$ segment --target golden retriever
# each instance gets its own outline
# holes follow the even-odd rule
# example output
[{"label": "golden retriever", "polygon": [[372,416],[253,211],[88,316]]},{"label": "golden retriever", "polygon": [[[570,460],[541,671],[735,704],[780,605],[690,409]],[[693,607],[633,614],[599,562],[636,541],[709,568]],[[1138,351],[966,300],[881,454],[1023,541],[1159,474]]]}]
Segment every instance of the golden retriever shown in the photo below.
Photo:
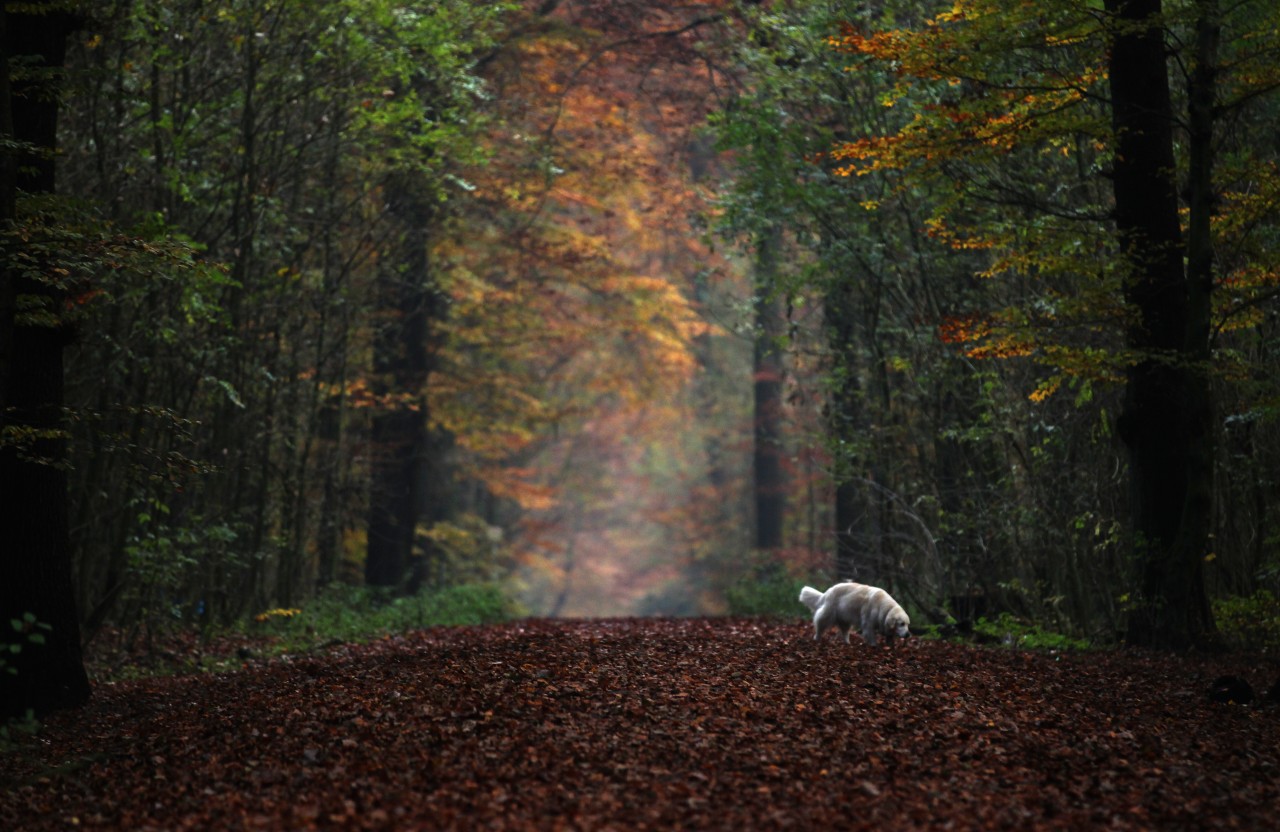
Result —
[{"label": "golden retriever", "polygon": [[884,637],[891,643],[894,638],[909,638],[909,617],[900,605],[883,589],[853,582],[842,582],[832,586],[824,593],[806,585],[801,591],[799,598],[813,613],[815,640],[819,639],[831,626],[837,626],[849,643],[851,628],[857,628],[869,646],[877,646],[878,637]]}]

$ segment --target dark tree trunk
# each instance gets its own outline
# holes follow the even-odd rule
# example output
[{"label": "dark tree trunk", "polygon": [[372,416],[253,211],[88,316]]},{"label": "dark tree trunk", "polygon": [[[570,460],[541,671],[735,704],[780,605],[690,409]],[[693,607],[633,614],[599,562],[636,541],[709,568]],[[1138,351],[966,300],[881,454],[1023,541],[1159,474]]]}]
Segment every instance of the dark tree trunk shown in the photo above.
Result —
[{"label": "dark tree trunk", "polygon": [[[0,674],[0,719],[33,712],[37,715],[83,703],[91,693],[82,660],[79,625],[72,580],[63,430],[63,351],[67,335],[63,328],[17,318],[20,297],[24,308],[33,302],[57,316],[62,312],[63,293],[57,286],[28,278],[0,265],[0,541],[0,647],[20,643],[21,652],[3,657],[17,675]],[[44,77],[11,84],[7,66],[12,56],[34,56],[36,68],[61,68],[71,21],[61,13],[12,14],[0,6],[0,134],[50,151],[56,143],[57,95]],[[6,153],[0,173],[0,225],[9,226],[14,221],[16,192],[52,194],[55,172],[52,154],[41,153],[17,159]],[[49,629],[33,628],[23,620],[28,615]],[[44,636],[44,645],[29,640],[33,632]],[[38,437],[28,442],[21,437],[28,432]]]},{"label": "dark tree trunk", "polygon": [[425,505],[432,491],[432,478],[440,476],[442,465],[436,457],[443,452],[443,443],[432,441],[426,409],[426,387],[439,340],[437,321],[445,316],[445,302],[431,278],[428,251],[428,230],[432,212],[403,188],[390,188],[390,209],[404,228],[399,256],[380,272],[379,307],[382,317],[374,343],[375,393],[381,400],[372,424],[372,462],[365,580],[368,585],[388,587],[404,583],[413,555],[415,529],[425,514]]},{"label": "dark tree trunk", "polygon": [[[1108,0],[1106,5],[1117,25],[1110,60],[1110,81],[1117,146],[1114,172],[1115,218],[1129,272],[1126,293],[1138,316],[1128,339],[1140,360],[1129,372],[1119,435],[1129,448],[1133,527],[1140,577],[1127,635],[1131,643],[1162,647],[1189,646],[1212,628],[1201,568],[1209,538],[1211,471],[1212,411],[1207,371],[1208,304],[1192,303],[1193,292],[1207,292],[1207,286],[1192,286],[1183,264],[1185,249],[1179,223],[1173,142],[1173,118],[1159,0]],[[1208,280],[1209,262],[1193,263],[1193,280]],[[1208,173],[1208,156],[1199,161]]]},{"label": "dark tree trunk", "polygon": [[775,226],[762,233],[757,245],[756,260],[756,327],[754,357],[754,402],[755,416],[753,474],[756,514],[756,547],[761,550],[777,550],[783,546],[786,487],[786,475],[783,463],[783,374],[781,358],[781,323],[772,293],[776,284],[779,232]]},{"label": "dark tree trunk", "polygon": [[[399,268],[384,267],[380,275],[380,313],[383,317],[375,337],[374,358],[375,393],[381,400],[372,422],[372,459],[367,556],[365,566],[365,583],[374,586],[393,587],[404,581],[412,549],[418,499],[414,488],[422,481],[416,473],[425,436],[425,418],[419,409],[425,377],[425,309],[415,285],[423,276],[415,266],[416,257],[411,255]],[[411,246],[418,233],[410,230],[407,243]]]},{"label": "dark tree trunk", "polygon": [[[417,486],[413,491],[418,501],[416,512],[417,521],[428,528],[438,523],[452,520],[458,516],[458,503],[451,459],[454,445],[452,434],[437,427],[428,427],[423,437],[422,458],[414,473],[419,479]],[[439,587],[447,578],[442,560],[444,553],[429,539],[416,535],[414,549],[410,556],[410,576],[406,591],[412,595],[424,586]],[[435,365],[435,350],[440,346],[433,341],[429,342],[428,360],[430,367]],[[438,303],[433,305],[429,320],[437,320],[436,315],[444,313]]]},{"label": "dark tree trunk", "polygon": [[859,379],[858,304],[852,277],[838,281],[828,289],[824,308],[828,345],[835,365],[831,370],[837,380],[827,406],[828,431],[834,443],[836,485],[834,499],[835,579],[875,584],[881,581],[879,510],[880,496],[874,493],[874,486],[863,475],[869,461],[861,458],[860,449],[869,427],[866,423],[864,393]]},{"label": "dark tree trunk", "polygon": [[318,420],[317,437],[322,444],[324,459],[322,496],[316,542],[317,574],[317,587],[326,587],[338,578],[341,526],[339,493],[341,425],[342,413],[341,400],[336,396],[331,396],[321,406]]}]

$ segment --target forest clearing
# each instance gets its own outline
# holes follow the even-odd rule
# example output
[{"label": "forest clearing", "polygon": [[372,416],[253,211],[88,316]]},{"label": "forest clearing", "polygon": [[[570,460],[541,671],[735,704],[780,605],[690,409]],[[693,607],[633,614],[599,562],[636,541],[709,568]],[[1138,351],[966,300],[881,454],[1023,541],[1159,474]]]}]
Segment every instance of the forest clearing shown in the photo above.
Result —
[{"label": "forest clearing", "polygon": [[528,620],[481,627],[435,628],[352,646],[247,663],[234,673],[139,679],[102,686],[88,706],[51,717],[38,738],[27,738],[0,759],[0,827],[15,832],[70,829],[580,829],[962,829],[1272,829],[1280,799],[1280,703],[1212,703],[1206,694],[1218,674],[1237,674],[1261,690],[1280,671],[1273,662],[1118,651],[1057,654],[913,639],[896,649],[813,640],[810,626],[800,619],[701,619]]}]

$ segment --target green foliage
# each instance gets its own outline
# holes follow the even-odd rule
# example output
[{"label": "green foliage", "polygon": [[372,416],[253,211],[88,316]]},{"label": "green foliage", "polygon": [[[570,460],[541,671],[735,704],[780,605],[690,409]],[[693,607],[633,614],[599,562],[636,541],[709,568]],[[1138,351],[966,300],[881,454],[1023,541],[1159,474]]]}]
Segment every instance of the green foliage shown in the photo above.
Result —
[{"label": "green foliage", "polygon": [[[0,685],[9,677],[18,675],[18,670],[11,662],[12,658],[22,652],[24,647],[30,645],[44,645],[46,641],[45,634],[52,629],[51,625],[38,621],[34,614],[26,612],[19,618],[11,619],[9,623],[13,634],[0,640]],[[35,719],[33,711],[28,710],[24,717],[8,720],[0,724],[0,755],[15,747],[19,735],[32,735],[39,729],[39,722]]]},{"label": "green foliage", "polygon": [[[67,357],[71,522],[83,606],[135,631],[200,613],[201,624],[226,625],[267,605],[291,606],[309,594],[312,577],[335,578],[338,540],[359,526],[368,489],[352,448],[380,405],[357,375],[369,365],[368,345],[383,319],[369,313],[381,245],[394,250],[402,230],[387,209],[393,191],[430,206],[468,190],[458,171],[481,161],[487,92],[476,63],[491,51],[516,4],[371,0],[295,3],[102,0],[69,52],[58,174],[61,188],[96,207],[80,217],[26,200],[22,224],[0,240],[8,267],[69,298],[66,310],[34,294],[22,311],[34,322],[78,325]],[[0,443],[34,448],[41,436],[7,430]],[[105,123],[115,124],[107,141],[97,135]]]},{"label": "green foliage", "polygon": [[35,734],[39,731],[40,723],[34,716],[34,711],[29,709],[23,717],[10,719],[0,725],[0,755],[12,750],[17,746],[20,736],[30,736]]},{"label": "green foliage", "polygon": [[0,673],[11,675],[17,675],[17,670],[10,662],[11,657],[21,653],[25,645],[45,645],[45,633],[52,629],[48,623],[38,622],[34,614],[27,612],[19,619],[10,619],[10,626],[15,635],[10,637],[12,641],[0,641]]},{"label": "green foliage", "polygon": [[1224,640],[1232,646],[1242,649],[1280,649],[1280,600],[1270,591],[1262,589],[1249,596],[1214,599],[1212,603],[1213,614]]},{"label": "green foliage", "polygon": [[410,9],[399,3],[361,0],[348,3],[351,13],[347,21],[361,21],[361,26],[343,26],[345,51],[366,73],[362,83],[357,83],[355,92],[367,95],[353,114],[353,130],[374,139],[364,145],[381,149],[383,163],[400,174],[419,175],[443,199],[445,182],[467,190],[470,185],[448,174],[448,166],[475,160],[480,145],[473,139],[484,118],[476,105],[486,97],[483,82],[473,71],[477,52],[491,47],[502,17],[515,7],[509,3],[444,3],[433,6],[429,12]]},{"label": "green foliage", "polygon": [[974,626],[974,631],[978,636],[996,640],[1008,646],[1041,650],[1079,650],[1088,649],[1090,645],[1087,641],[1044,629],[1034,622],[1030,622],[1005,612],[993,620],[983,617],[978,619]]},{"label": "green foliage", "polygon": [[450,521],[437,522],[428,527],[420,525],[416,531],[415,549],[428,559],[429,581],[436,585],[480,585],[509,573],[511,566],[509,550],[504,546],[502,529],[490,524],[475,514],[465,513]]},{"label": "green foliage", "polygon": [[234,529],[223,523],[209,522],[198,516],[179,520],[171,516],[169,506],[161,500],[153,499],[138,505],[135,531],[124,546],[129,580],[124,597],[126,608],[133,610],[138,618],[154,623],[158,620],[182,620],[204,605],[197,599],[225,584],[231,574],[249,565],[248,559],[234,547],[238,537]]},{"label": "green foliage", "polygon": [[419,626],[471,626],[498,622],[517,617],[520,611],[497,584],[476,584],[451,587],[424,593],[408,601],[415,607],[414,614]]},{"label": "green foliage", "polygon": [[102,663],[93,669],[98,679],[119,681],[171,674],[222,673],[240,668],[246,658],[303,652],[343,643],[362,643],[417,629],[442,626],[472,626],[502,622],[526,614],[497,583],[472,583],[435,590],[425,590],[413,596],[398,597],[390,589],[334,585],[301,607],[273,608],[241,620],[226,629],[217,626],[199,633],[180,622],[188,608],[177,604],[161,610],[149,639],[158,639],[140,655],[127,646],[128,656]]},{"label": "green foliage", "polygon": [[[86,328],[90,333],[85,340],[93,341],[92,322],[102,311],[128,302],[140,285],[182,284],[192,304],[220,289],[226,278],[220,271],[197,260],[195,246],[154,219],[127,230],[105,220],[82,202],[63,196],[21,196],[16,203],[17,218],[11,226],[0,230],[0,266],[6,275],[24,277],[26,290],[14,296],[14,325],[49,328],[65,333],[78,350]],[[18,422],[0,427],[0,447],[12,448],[24,461],[66,467],[67,461],[49,455],[49,445],[69,439],[80,441],[75,425],[98,419],[102,414],[81,408],[72,396],[65,414],[71,426],[37,427]],[[138,356],[118,348],[113,355],[102,354],[91,370],[97,380],[109,377],[112,371],[137,372],[140,368]],[[167,317],[152,313],[144,330],[171,350],[176,337]],[[166,303],[166,307],[181,308],[189,323],[195,319],[188,303]]]},{"label": "green foliage", "polygon": [[477,583],[423,591],[414,596],[394,597],[385,589],[362,587],[342,587],[328,591],[300,609],[272,610],[255,616],[251,631],[279,636],[287,650],[335,641],[358,642],[400,632],[434,626],[469,626],[499,622],[519,616],[521,611],[496,583]]},{"label": "green foliage", "polygon": [[800,591],[805,585],[804,581],[788,574],[780,568],[764,568],[753,569],[751,576],[743,578],[728,587],[725,593],[729,614],[734,615],[780,617],[785,618],[802,617],[808,614],[807,610],[798,600]]}]

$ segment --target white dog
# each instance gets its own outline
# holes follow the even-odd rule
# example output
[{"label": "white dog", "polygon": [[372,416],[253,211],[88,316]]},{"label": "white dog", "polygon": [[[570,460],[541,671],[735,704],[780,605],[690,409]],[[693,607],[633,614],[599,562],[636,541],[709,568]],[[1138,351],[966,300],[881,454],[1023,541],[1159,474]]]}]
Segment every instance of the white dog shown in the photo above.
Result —
[{"label": "white dog", "polygon": [[900,605],[883,589],[852,582],[842,582],[832,586],[824,593],[806,585],[802,590],[798,599],[814,613],[815,640],[819,639],[833,625],[839,627],[848,643],[851,628],[857,627],[865,641],[871,646],[877,645],[877,636],[884,636],[891,643],[894,638],[909,638],[909,617]]}]

